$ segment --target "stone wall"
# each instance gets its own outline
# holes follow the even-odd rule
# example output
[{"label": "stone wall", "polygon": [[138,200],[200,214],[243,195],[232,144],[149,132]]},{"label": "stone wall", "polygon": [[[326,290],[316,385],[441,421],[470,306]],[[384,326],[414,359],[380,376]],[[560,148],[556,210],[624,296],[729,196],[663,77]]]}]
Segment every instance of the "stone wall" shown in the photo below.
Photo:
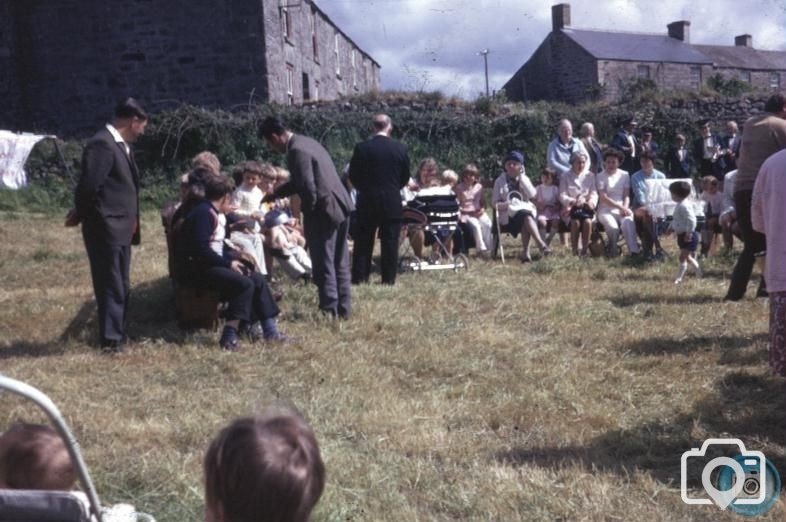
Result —
[{"label": "stone wall", "polygon": [[[211,108],[231,109],[269,101],[288,103],[287,64],[292,67],[293,86],[291,102],[304,102],[304,78],[308,77],[310,99],[317,97],[316,86],[319,81],[319,98],[334,98],[339,95],[365,92],[379,85],[379,69],[306,0],[289,9],[291,16],[291,38],[283,38],[279,0],[145,0],[123,1],[57,0],[57,9],[40,0],[0,1],[0,128],[71,135],[87,135],[108,119],[117,100],[134,95],[153,113],[185,103]],[[314,60],[310,24],[312,13],[317,13],[319,64]],[[337,76],[333,48],[335,33],[340,37],[341,78]],[[353,85],[351,60],[354,51],[356,61],[355,80]]]},{"label": "stone wall", "polygon": [[354,95],[376,90],[379,84],[379,66],[344,34],[311,2],[302,2],[296,7],[280,8],[278,0],[264,0],[265,39],[269,68],[268,78],[271,101],[283,104],[297,104]]},{"label": "stone wall", "polygon": [[619,100],[623,93],[624,87],[642,76],[639,71],[640,66],[648,71],[648,78],[654,81],[658,88],[666,90],[699,91],[701,86],[713,72],[713,68],[709,65],[672,63],[666,62],[644,62],[599,60],[597,67],[601,87],[600,92],[600,98],[611,101]]},{"label": "stone wall", "polygon": [[596,92],[598,81],[598,72],[595,59],[572,40],[560,32],[551,32],[528,61],[504,87],[508,98],[515,101],[530,100],[556,100],[576,103],[592,98]]}]

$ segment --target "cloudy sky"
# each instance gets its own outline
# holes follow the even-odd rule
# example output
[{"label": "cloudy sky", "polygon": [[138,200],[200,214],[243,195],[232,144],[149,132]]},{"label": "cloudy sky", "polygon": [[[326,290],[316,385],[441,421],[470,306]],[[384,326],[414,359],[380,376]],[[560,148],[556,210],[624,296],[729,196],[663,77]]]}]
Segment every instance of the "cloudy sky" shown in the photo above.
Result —
[{"label": "cloudy sky", "polygon": [[[561,2],[537,0],[316,0],[317,4],[363,49],[382,65],[382,88],[387,89],[420,90],[439,90],[446,94],[472,99],[485,90],[483,59],[477,52],[488,48],[489,81],[491,90],[498,90],[520,66],[524,64],[551,29],[551,6]],[[693,43],[733,45],[733,36],[746,33],[752,34],[754,47],[763,49],[786,50],[786,3],[782,0],[571,0],[571,25],[576,28],[644,32],[666,34],[666,24],[678,20],[691,20],[690,36]]]}]

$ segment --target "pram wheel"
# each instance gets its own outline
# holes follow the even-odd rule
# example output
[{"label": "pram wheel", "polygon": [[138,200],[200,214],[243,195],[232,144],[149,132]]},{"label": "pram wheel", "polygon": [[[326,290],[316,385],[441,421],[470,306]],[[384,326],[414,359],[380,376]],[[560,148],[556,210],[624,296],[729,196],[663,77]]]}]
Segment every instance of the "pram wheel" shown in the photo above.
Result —
[{"label": "pram wheel", "polygon": [[420,261],[414,256],[406,255],[399,258],[399,272],[401,273],[411,271],[419,271]]},{"label": "pram wheel", "polygon": [[467,256],[463,254],[457,254],[453,259],[453,268],[456,273],[462,270],[468,270],[469,266],[469,260]]}]

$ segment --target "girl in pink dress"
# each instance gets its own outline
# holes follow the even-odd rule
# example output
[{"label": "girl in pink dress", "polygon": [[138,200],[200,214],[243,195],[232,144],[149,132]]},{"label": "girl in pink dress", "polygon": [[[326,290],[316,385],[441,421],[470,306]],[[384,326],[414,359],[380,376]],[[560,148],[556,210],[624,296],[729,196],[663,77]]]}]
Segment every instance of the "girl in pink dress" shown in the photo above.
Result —
[{"label": "girl in pink dress", "polygon": [[489,246],[491,242],[491,221],[484,209],[483,188],[479,181],[479,170],[475,164],[467,164],[461,172],[461,183],[452,188],[459,203],[460,221],[467,224],[472,232],[477,250],[482,256],[487,255]]},{"label": "girl in pink dress", "polygon": [[538,211],[537,220],[541,236],[548,246],[559,227],[560,217],[560,211],[559,188],[554,182],[556,176],[555,171],[549,168],[543,168],[541,175],[541,184],[536,187],[535,203]]}]

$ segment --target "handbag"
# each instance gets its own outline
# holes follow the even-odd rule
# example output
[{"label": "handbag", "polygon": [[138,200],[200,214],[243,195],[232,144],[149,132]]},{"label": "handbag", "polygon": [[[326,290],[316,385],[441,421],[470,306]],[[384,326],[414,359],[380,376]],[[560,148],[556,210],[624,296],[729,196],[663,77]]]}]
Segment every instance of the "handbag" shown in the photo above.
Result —
[{"label": "handbag", "polygon": [[508,215],[512,216],[521,211],[525,211],[533,215],[535,214],[535,207],[533,203],[528,200],[525,200],[519,191],[510,191],[507,196],[508,202]]}]

